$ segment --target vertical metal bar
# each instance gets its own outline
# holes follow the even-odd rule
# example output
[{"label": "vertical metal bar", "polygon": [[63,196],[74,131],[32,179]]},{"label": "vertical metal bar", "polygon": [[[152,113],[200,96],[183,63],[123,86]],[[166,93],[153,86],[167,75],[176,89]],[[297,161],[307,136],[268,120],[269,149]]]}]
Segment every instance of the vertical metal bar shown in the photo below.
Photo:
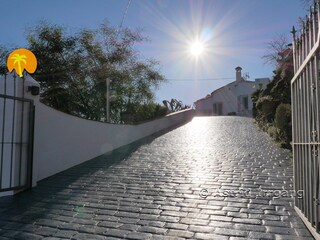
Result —
[{"label": "vertical metal bar", "polygon": [[[24,103],[25,102],[21,101],[22,105],[21,115],[21,119],[20,140],[20,149],[19,166],[19,186],[23,185],[21,183],[22,160],[23,142],[23,136],[24,128],[23,130],[24,124]],[[22,98],[24,98],[25,78],[23,74],[22,81]]]},{"label": "vertical metal bar", "polygon": [[32,101],[31,103],[30,101],[29,116],[29,122],[28,141],[28,152],[27,171],[27,188],[32,187],[32,182],[33,164],[33,149],[34,131],[34,126],[35,108]]},{"label": "vertical metal bar", "polygon": [[309,199],[310,199],[309,183],[308,178],[309,180],[309,162],[308,149],[308,145],[306,144],[305,143],[308,143],[308,131],[309,133],[308,126],[308,82],[307,69],[308,71],[307,64],[305,70],[304,89],[304,136],[304,154],[305,174],[305,188],[307,193],[306,195],[306,199],[305,204],[306,202],[305,209],[305,213],[308,219],[310,218],[309,211],[310,207],[309,203],[310,203]]},{"label": "vertical metal bar", "polygon": [[[310,61],[306,66],[307,70],[306,89],[306,109],[307,113],[306,118],[306,123],[307,127],[306,130],[307,136],[306,134],[307,140],[306,138],[307,143],[310,143],[311,136],[311,132],[310,121],[311,123],[310,116],[310,109],[311,111],[310,105],[311,107],[310,100],[311,77],[310,74]],[[308,200],[308,215],[310,220],[312,217],[312,208],[313,206],[312,201],[313,203],[312,196],[312,190],[311,185],[312,187],[311,170],[312,170],[311,165],[311,157],[310,152],[311,154],[311,148],[310,144],[307,144],[306,147],[307,152],[306,152],[308,168],[308,174],[307,172],[308,182],[308,189],[309,193]]]},{"label": "vertical metal bar", "polygon": [[304,128],[305,136],[304,146],[305,150],[305,161],[306,169],[305,167],[306,173],[306,179],[305,177],[306,185],[306,189],[307,193],[306,200],[306,216],[309,220],[310,218],[310,187],[309,176],[310,176],[309,156],[308,154],[309,150],[308,145],[305,143],[308,143],[309,124],[308,120],[308,106],[309,108],[308,101],[308,83],[309,79],[308,70],[308,63],[305,67],[305,68],[306,75],[304,83],[305,101],[304,109],[305,111],[305,130]]},{"label": "vertical metal bar", "polygon": [[300,50],[299,41],[299,37],[296,37],[296,41],[294,42],[296,42],[295,47],[296,45],[295,52],[296,58],[295,71],[297,71],[299,67],[299,54]]},{"label": "vertical metal bar", "polygon": [[301,124],[301,115],[300,117],[301,113],[301,97],[302,93],[301,86],[301,73],[300,75],[297,79],[297,86],[298,84],[297,89],[298,89],[297,92],[297,110],[298,108],[297,117],[298,117],[297,119],[298,127],[297,142],[301,142],[301,130],[300,132]]},{"label": "vertical metal bar", "polygon": [[[297,140],[297,131],[298,127],[297,116],[297,108],[298,106],[297,101],[298,101],[297,97],[297,93],[299,88],[298,84],[299,78],[296,81],[291,84],[291,94],[292,110],[293,108],[292,115],[292,137],[293,147],[292,145],[293,151],[293,171],[296,177],[294,177],[294,181],[293,186],[295,191],[300,188],[299,187],[299,180],[300,182],[299,173],[299,162],[296,142]],[[293,61],[294,73],[296,73],[299,68],[300,62],[300,45],[299,43],[300,39],[296,37],[296,32],[294,27],[292,28],[293,46],[293,50],[292,48],[293,54]],[[294,205],[296,206],[300,205],[297,194],[295,194],[294,197]]]},{"label": "vertical metal bar", "polygon": [[305,58],[305,34],[304,29],[303,27],[303,32],[301,37],[302,45],[302,59],[301,64],[302,64]]},{"label": "vertical metal bar", "polygon": [[[317,52],[314,58],[314,80],[315,86],[314,92],[315,92],[314,96],[315,104],[315,122],[316,140],[318,143],[319,135],[319,113],[318,94],[319,94],[318,89],[318,59]],[[319,171],[319,165],[318,158],[319,157],[315,156],[315,179],[315,190],[314,197],[315,203],[314,201],[315,211],[315,227],[317,232],[319,232],[319,207],[316,201],[319,197],[319,176],[320,178]]]},{"label": "vertical metal bar", "polygon": [[317,1],[316,6],[317,18],[316,16],[317,21],[316,28],[317,26],[316,30],[317,28],[317,33],[316,34],[318,39],[319,29],[320,18],[319,5],[319,1],[318,3]]},{"label": "vertical metal bar", "polygon": [[[293,119],[294,129],[293,127],[294,135],[292,136],[293,150],[293,161],[296,171],[296,175],[294,176],[298,176],[298,170],[299,172],[297,157],[298,156],[297,151],[297,145],[295,144],[297,140],[297,98],[297,81],[296,81],[292,83],[293,91],[292,96],[292,100],[294,103],[293,114],[294,112]],[[299,189],[299,179],[298,177],[294,177],[295,190]],[[296,194],[295,195],[295,205],[299,204],[298,203],[298,198]],[[295,54],[297,54],[296,52]]]},{"label": "vertical metal bar", "polygon": [[[5,124],[5,120],[6,102],[6,98],[4,98],[3,101],[4,101],[3,108],[3,116],[2,129],[2,133],[1,142],[2,140],[1,147],[1,156],[0,171],[1,169],[0,176],[0,189],[2,189],[2,182],[3,166],[4,144],[4,138]],[[6,82],[7,80],[7,76],[5,73],[4,78],[4,95],[6,95],[7,89],[6,91],[7,86]]]},{"label": "vertical metal bar", "polygon": [[[299,110],[300,114],[299,119],[299,150],[300,168],[300,185],[301,189],[305,190],[304,186],[304,182],[303,177],[304,177],[303,158],[303,145],[300,144],[303,143],[303,116],[302,107],[303,101],[302,82],[302,73],[300,76],[299,87],[300,87],[299,96]],[[301,199],[300,206],[301,211],[303,211],[304,199]]]},{"label": "vertical metal bar", "polygon": [[[303,189],[302,184],[302,169],[301,165],[302,167],[301,160],[301,145],[297,144],[296,146],[297,150],[297,154],[298,170],[299,168],[298,173],[299,173],[298,177],[297,181],[298,179],[298,186],[299,184],[298,190],[302,190]],[[302,199],[298,199],[298,206],[301,211],[302,209]]]},{"label": "vertical metal bar", "polygon": [[313,18],[314,14],[312,10],[310,13],[310,36],[311,40],[310,45],[310,49],[312,49],[315,42],[314,33],[314,29]]},{"label": "vertical metal bar", "polygon": [[[5,124],[6,104],[6,98],[3,98],[3,110],[2,121],[2,131],[1,142],[2,140],[1,147],[1,157],[0,170],[1,168],[0,177],[0,189],[2,189],[2,182],[3,164],[3,160],[4,142],[4,137],[5,131],[4,133],[5,128]],[[7,76],[5,73],[4,78],[4,88],[3,92],[5,96],[7,93]]]},{"label": "vertical metal bar", "polygon": [[[318,58],[319,50],[318,50],[314,58],[315,58],[314,64],[315,64],[314,68],[315,68],[315,88],[316,116],[316,125],[315,123],[317,138],[317,145],[319,142],[320,135],[320,131],[319,120],[320,122],[319,113],[320,108],[319,99],[319,69]],[[315,199],[319,199],[320,189],[319,190],[320,184],[320,169],[319,171],[320,165],[319,160],[319,156],[316,156],[317,171],[317,175],[315,179],[316,183],[316,188]],[[319,209],[320,211],[319,206],[316,201],[315,203],[316,219],[316,231],[318,232],[320,231],[319,220],[320,222]]]},{"label": "vertical metal bar", "polygon": [[305,32],[304,30],[305,34],[305,40],[304,38],[305,44],[305,59],[307,58],[308,54],[308,41],[309,43],[308,34],[308,22],[306,18],[305,23]]},{"label": "vertical metal bar", "polygon": [[[295,115],[295,119],[296,125],[295,123],[296,128],[295,132],[296,132],[294,139],[294,143],[298,143],[299,135],[300,123],[299,112],[300,114],[299,107],[299,98],[300,94],[299,85],[300,77],[294,82],[295,86],[295,102],[296,106],[295,109],[296,113]],[[295,154],[295,158],[297,169],[297,171],[298,177],[294,179],[297,183],[297,188],[298,190],[301,189],[301,162],[300,164],[301,159],[300,158],[299,145],[296,144],[295,147],[296,151]],[[298,205],[300,209],[301,207],[301,199],[298,199],[297,197],[297,207]]]},{"label": "vertical metal bar", "polygon": [[307,48],[306,55],[307,57],[310,51],[310,45],[311,47],[310,40],[311,42],[310,33],[310,23],[308,17],[306,20],[306,42]]},{"label": "vertical metal bar", "polygon": [[[291,32],[292,33],[293,41],[292,48],[293,60],[294,74],[297,70],[296,63],[297,62],[296,59],[296,54],[297,56],[296,51],[296,31],[294,27],[294,25]],[[291,90],[291,94],[293,92],[292,88]],[[291,96],[291,100],[292,102],[292,98]]]},{"label": "vertical metal bar", "polygon": [[301,65],[302,61],[302,39],[300,35],[299,39],[299,43],[298,41],[299,47],[299,64],[298,69]]},{"label": "vertical metal bar", "polygon": [[[316,163],[316,167],[317,169],[316,174],[317,174],[315,179],[316,183],[316,199],[318,200],[320,196],[319,193],[320,174],[320,172],[319,156],[318,156],[315,157]],[[320,225],[319,223],[320,219],[319,212],[319,206],[318,202],[315,202],[315,216],[316,214],[315,220],[315,224],[316,230],[319,234],[320,229]]]},{"label": "vertical metal bar", "polygon": [[[299,138],[300,136],[299,143],[299,149],[300,159],[301,173],[300,171],[301,177],[301,186],[300,186],[305,192],[304,175],[304,164],[303,149],[303,145],[300,143],[303,143],[303,126],[304,122],[303,120],[304,116],[303,109],[303,75],[301,72],[300,83],[300,89],[299,96],[300,100],[299,105],[299,118],[300,122],[299,131]],[[304,203],[305,199],[301,199],[301,209],[304,213]]]},{"label": "vertical metal bar", "polygon": [[[294,143],[295,133],[295,128],[296,130],[295,124],[296,126],[295,117],[296,112],[295,109],[296,105],[295,104],[295,96],[294,98],[295,92],[295,83],[291,84],[291,94],[292,112],[292,117],[291,115],[292,121],[292,139],[293,159],[293,170],[294,176],[297,176],[296,171],[297,170],[295,156],[295,147],[296,147]],[[295,178],[294,179],[293,185],[295,192],[297,188],[297,182]],[[297,197],[295,193],[294,195],[294,205],[298,204],[297,203]],[[293,57],[295,60],[295,47],[294,45],[293,48]],[[295,44],[295,40],[293,43],[293,45]],[[295,70],[295,66],[294,64],[294,68]]]},{"label": "vertical metal bar", "polygon": [[313,9],[312,12],[310,19],[311,19],[312,33],[312,43],[311,48],[313,48],[313,46],[314,46],[316,42],[315,27],[315,12]]},{"label": "vertical metal bar", "polygon": [[[306,169],[305,145],[303,144],[302,147],[302,160],[303,168],[302,166],[303,174],[302,178],[303,182],[303,186],[304,190],[306,193],[303,204],[303,212],[306,216],[307,205],[308,201],[307,202],[308,193],[307,189],[307,185],[306,178],[307,180]],[[305,68],[302,74],[303,78],[302,79],[302,104],[301,106],[303,114],[302,115],[302,122],[303,120],[302,129],[302,143],[306,143],[305,142],[305,138],[306,140],[305,133],[306,126],[305,101]]]},{"label": "vertical metal bar", "polygon": [[[320,85],[319,82],[319,55],[319,49],[318,49],[315,56],[315,88],[316,94],[315,92],[316,98],[316,125],[317,143],[318,149],[316,150],[319,150],[319,146],[320,134],[320,128],[319,124],[320,118],[320,112],[319,114],[320,109],[320,105],[319,100],[320,100],[319,95],[320,91],[319,90]],[[320,160],[319,153],[317,157],[316,155],[317,168],[316,189],[316,199],[320,199],[320,167],[319,158]],[[316,213],[317,217],[316,224],[316,229],[318,233],[320,230],[320,224],[319,226],[320,218],[319,213],[320,209],[318,204],[316,204]]]},{"label": "vertical metal bar", "polygon": [[[314,67],[314,58],[311,58],[310,63],[310,84],[309,88],[310,94],[310,124],[310,128],[312,132],[310,137],[310,141],[313,141],[314,137],[315,119],[314,105],[314,101],[315,97],[314,96]],[[314,182],[316,174],[316,167],[315,158],[313,152],[314,145],[310,145],[310,149],[309,153],[311,164],[311,172],[310,176],[311,180],[310,184],[311,194],[310,196],[311,200],[311,223],[314,227],[315,219],[315,206],[314,202],[315,194],[315,182]]]},{"label": "vertical metal bar", "polygon": [[314,33],[314,37],[316,43],[317,42],[318,34],[318,15],[319,13],[316,5],[314,5],[314,31],[315,29]]},{"label": "vertical metal bar", "polygon": [[[313,205],[313,216],[311,220],[312,226],[313,224],[316,229],[317,227],[318,218],[317,211],[317,204],[316,199],[317,199],[316,195],[317,191],[317,184],[316,184],[318,176],[318,172],[317,157],[313,154],[312,153],[313,167],[313,177],[312,175],[313,183],[313,193],[311,197],[312,197]],[[313,148],[315,148],[315,145],[312,145]]]},{"label": "vertical metal bar", "polygon": [[[298,127],[296,139],[296,143],[300,143],[301,141],[301,127],[302,123],[301,112],[301,101],[302,97],[301,80],[302,78],[301,73],[297,80],[296,85],[297,83],[297,127]],[[298,177],[299,185],[299,189],[303,189],[303,179],[302,168],[301,145],[298,144],[297,147],[297,155],[299,174],[299,179]],[[299,199],[299,209],[303,210],[302,209],[302,203],[303,199]]]},{"label": "vertical metal bar", "polygon": [[[317,150],[319,150],[319,139],[320,135],[319,119],[320,121],[319,114],[319,106],[320,108],[319,99],[319,61],[319,46],[314,57],[314,61],[315,67],[314,65],[315,79],[315,107],[316,113],[315,118],[316,142]],[[315,208],[315,226],[316,232],[318,232],[319,234],[320,228],[319,221],[320,221],[318,200],[320,200],[320,169],[319,156],[315,156],[316,166],[317,172],[316,170],[315,182],[316,180],[315,189],[315,204],[314,202]],[[319,32],[319,26],[320,22],[319,20],[320,16],[319,9],[319,1],[315,6],[316,15],[315,20],[315,31],[316,29],[315,37],[317,42],[320,41],[318,34]]]},{"label": "vertical metal bar", "polygon": [[300,51],[300,55],[299,58],[300,56],[299,60],[300,58],[299,62],[300,61],[299,65],[299,69],[301,65],[303,60],[303,55],[302,57],[303,51],[302,36],[301,34],[299,38]]},{"label": "vertical metal bar", "polygon": [[298,68],[298,64],[299,60],[298,57],[299,59],[299,52],[297,39],[295,39],[294,44],[294,49],[293,47],[294,53],[294,72],[296,72]]},{"label": "vertical metal bar", "polygon": [[[14,140],[15,120],[15,114],[16,116],[15,109],[16,105],[16,101],[14,98],[13,103],[13,115],[12,126],[11,143],[11,154],[10,171],[10,187],[12,187],[12,179],[13,163],[14,159],[13,158],[15,146]],[[14,87],[13,91],[14,91],[13,95],[15,98],[16,94],[16,77],[15,73],[13,77],[14,81]],[[14,174],[13,175],[14,177]]]}]

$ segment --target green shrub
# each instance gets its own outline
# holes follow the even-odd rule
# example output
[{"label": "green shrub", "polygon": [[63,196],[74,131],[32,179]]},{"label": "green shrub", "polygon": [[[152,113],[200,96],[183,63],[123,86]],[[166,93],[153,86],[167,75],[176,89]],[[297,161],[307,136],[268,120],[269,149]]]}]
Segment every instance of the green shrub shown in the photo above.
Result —
[{"label": "green shrub", "polygon": [[121,113],[121,119],[123,123],[130,124],[135,124],[143,122],[148,121],[161,117],[165,116],[167,113],[167,109],[166,107],[159,104],[153,103],[150,103],[146,104],[130,104],[126,112]]},{"label": "green shrub", "polygon": [[280,131],[286,131],[289,127],[291,130],[291,105],[289,104],[281,104],[277,107],[275,117],[275,124],[278,129],[280,129]]},{"label": "green shrub", "polygon": [[274,116],[275,112],[275,109],[278,103],[269,95],[267,95],[259,98],[256,103],[256,106],[258,114],[260,114],[262,118],[269,122],[273,121]]},{"label": "green shrub", "polygon": [[285,148],[290,149],[291,147],[290,143],[286,142],[288,141],[281,140],[279,143],[279,145],[281,148]]},{"label": "green shrub", "polygon": [[280,142],[283,147],[290,148],[290,144],[292,137],[292,133],[291,114],[291,105],[289,104],[284,104],[282,103],[277,107],[275,117],[275,126],[278,128],[279,132],[279,137],[278,137]]},{"label": "green shrub", "polygon": [[278,129],[274,126],[273,125],[269,127],[267,131],[268,135],[274,139],[277,140],[279,136],[278,131]]}]

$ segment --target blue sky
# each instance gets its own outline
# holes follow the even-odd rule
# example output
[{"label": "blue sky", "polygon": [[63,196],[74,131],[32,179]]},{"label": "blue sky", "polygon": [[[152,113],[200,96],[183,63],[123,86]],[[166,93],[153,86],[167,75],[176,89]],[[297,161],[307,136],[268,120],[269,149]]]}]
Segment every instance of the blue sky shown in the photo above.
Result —
[{"label": "blue sky", "polygon": [[[135,47],[140,53],[142,58],[152,58],[159,61],[161,71],[169,81],[156,92],[157,101],[174,98],[181,100],[186,104],[190,104],[221,86],[232,81],[235,76],[234,67],[239,66],[243,67],[243,72],[248,72],[251,80],[262,77],[272,77],[273,66],[264,65],[261,57],[266,51],[266,44],[277,34],[287,34],[290,42],[291,38],[289,33],[293,25],[297,26],[298,18],[307,15],[301,0],[176,0],[132,0],[123,25],[132,29],[141,28],[150,40]],[[106,19],[114,27],[119,27],[129,0],[56,0],[52,1],[34,0],[1,0],[2,10],[0,16],[0,44],[4,45],[22,47],[26,46],[25,34],[26,29],[34,27],[39,21],[45,19],[52,23],[58,24],[66,27],[69,31],[74,32],[84,27],[96,28]],[[205,45],[205,51],[198,59],[190,55],[189,44],[199,38]],[[220,80],[203,80],[205,79],[222,79]]]}]

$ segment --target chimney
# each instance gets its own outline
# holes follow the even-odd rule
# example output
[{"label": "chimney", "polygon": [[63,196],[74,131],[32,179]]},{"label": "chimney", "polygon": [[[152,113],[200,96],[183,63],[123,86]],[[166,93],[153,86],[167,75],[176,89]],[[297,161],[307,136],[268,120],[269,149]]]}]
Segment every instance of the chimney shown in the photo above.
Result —
[{"label": "chimney", "polygon": [[241,72],[242,68],[238,66],[238,67],[235,68],[236,72],[236,81],[241,81],[242,80],[242,76]]}]

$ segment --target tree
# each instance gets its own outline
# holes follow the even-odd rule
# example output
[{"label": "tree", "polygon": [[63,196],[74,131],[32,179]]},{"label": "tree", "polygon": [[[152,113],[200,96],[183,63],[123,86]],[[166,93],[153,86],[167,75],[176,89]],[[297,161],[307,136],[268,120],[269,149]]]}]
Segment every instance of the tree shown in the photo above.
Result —
[{"label": "tree", "polygon": [[265,64],[270,64],[278,68],[280,64],[284,61],[286,61],[286,56],[288,55],[284,54],[291,48],[288,45],[289,42],[285,34],[277,34],[271,41],[267,43],[267,48],[266,54],[262,56],[262,60],[263,59]]},{"label": "tree", "polygon": [[0,45],[0,75],[7,73],[8,69],[7,71],[6,61],[7,63],[7,58],[9,55],[12,49],[7,48],[4,46]]},{"label": "tree", "polygon": [[[291,98],[291,91],[290,82],[294,75],[293,62],[293,52],[291,46],[287,44],[288,42],[285,35],[278,35],[267,45],[267,53],[262,57],[266,62],[275,66],[274,75],[272,81],[267,85],[266,89],[257,91],[252,95],[253,107],[254,112],[253,113],[259,127],[268,132],[276,140],[280,142],[282,147],[290,148],[291,134],[290,136],[291,126],[288,122],[285,129],[283,127],[280,132],[278,130],[279,126],[279,122],[287,121],[291,114],[283,110],[284,105],[286,109],[290,108]],[[284,112],[286,117],[282,119]]]},{"label": "tree", "polygon": [[72,35],[66,33],[66,30],[59,26],[42,22],[27,34],[27,39],[29,44],[28,48],[38,57],[38,69],[34,76],[41,86],[41,100],[48,105],[65,112],[89,119],[106,121],[106,78],[111,79],[110,89],[112,93],[111,102],[111,121],[117,123],[125,121],[121,117],[131,106],[139,104],[151,104],[154,99],[154,90],[165,80],[159,71],[157,61],[146,59],[141,60],[138,54],[134,49],[135,44],[146,40],[138,30],[134,31],[124,28],[120,30],[110,27],[107,23],[103,23],[99,28],[94,30],[84,29]]}]

